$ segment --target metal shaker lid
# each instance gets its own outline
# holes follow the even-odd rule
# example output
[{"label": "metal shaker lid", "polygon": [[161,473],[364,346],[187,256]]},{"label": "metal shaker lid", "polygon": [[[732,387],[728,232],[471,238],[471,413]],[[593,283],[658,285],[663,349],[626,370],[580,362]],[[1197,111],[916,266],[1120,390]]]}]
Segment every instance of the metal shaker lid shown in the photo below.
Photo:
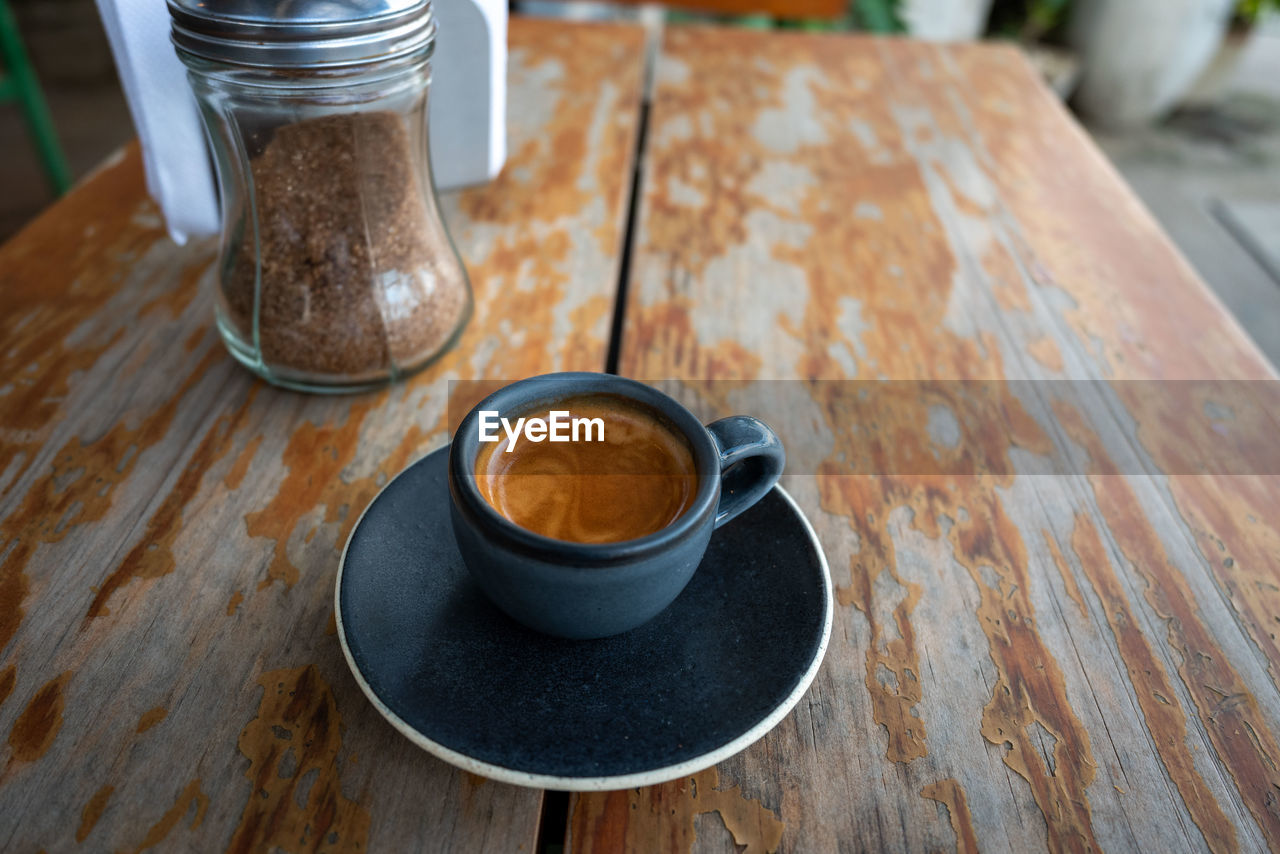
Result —
[{"label": "metal shaker lid", "polygon": [[267,68],[312,68],[349,65],[388,60],[420,50],[433,40],[435,29],[431,0],[166,0],[172,20],[172,41],[179,50],[217,62]]}]

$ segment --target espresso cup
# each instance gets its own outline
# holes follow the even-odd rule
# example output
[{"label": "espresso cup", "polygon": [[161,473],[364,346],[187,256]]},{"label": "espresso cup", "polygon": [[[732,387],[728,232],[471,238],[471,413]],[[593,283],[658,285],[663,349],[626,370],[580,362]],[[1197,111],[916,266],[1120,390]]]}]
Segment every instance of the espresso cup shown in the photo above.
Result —
[{"label": "espresso cup", "polygon": [[[550,635],[576,639],[598,638],[622,633],[647,622],[667,607],[684,589],[702,559],[712,533],[762,498],[774,486],[784,467],[785,453],[777,436],[765,423],[748,416],[732,416],[704,426],[691,412],[670,397],[643,383],[609,374],[561,373],[529,378],[507,386],[490,395],[467,414],[458,427],[449,454],[448,476],[452,523],[458,548],[470,575],[493,603],[521,624]],[[645,412],[688,443],[697,482],[683,512],[659,530],[636,538],[609,542],[578,542],[546,536],[509,520],[487,500],[478,482],[477,462],[486,444],[480,441],[482,413],[498,413],[510,419],[553,408],[559,401],[599,396]],[[549,476],[545,488],[556,489],[556,476]]]}]

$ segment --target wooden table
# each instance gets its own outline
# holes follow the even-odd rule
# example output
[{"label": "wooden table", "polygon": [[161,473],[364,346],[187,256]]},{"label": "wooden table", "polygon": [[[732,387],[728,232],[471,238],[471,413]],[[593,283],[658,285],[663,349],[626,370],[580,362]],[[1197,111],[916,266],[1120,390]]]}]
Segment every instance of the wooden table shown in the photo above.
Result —
[{"label": "wooden table", "polygon": [[[541,825],[567,821],[570,851],[663,850],[1255,850],[1280,847],[1280,644],[1280,482],[1272,475],[1201,473],[1187,455],[1227,422],[1175,379],[1275,380],[1275,374],[1013,48],[689,28],[664,33],[647,121],[643,119],[644,37],[636,28],[512,21],[510,164],[493,185],[445,199],[446,214],[473,275],[479,311],[457,349],[432,369],[380,394],[327,399],[282,392],[255,381],[226,355],[211,322],[212,244],[173,247],[144,191],[137,148],[129,148],[0,250],[0,850],[534,850]],[[677,380],[710,408],[733,406],[735,390],[773,379],[789,398],[768,412],[795,461],[785,483],[813,520],[831,564],[839,598],[832,644],[816,682],[798,708],[759,744],[695,777],[641,790],[578,796],[565,800],[468,776],[410,747],[361,696],[334,638],[332,587],[339,551],[360,511],[395,471],[446,440],[448,381],[606,367],[616,295],[624,295],[618,369],[643,380]],[[1003,429],[977,435],[955,398],[958,380],[990,381],[988,406]],[[879,379],[909,390],[851,410],[841,381]],[[1074,449],[1076,473],[1028,474],[1054,441]],[[920,445],[921,425],[941,409],[956,437]],[[856,473],[868,430],[877,443],[876,475]],[[630,231],[633,157],[639,150],[642,181]],[[1061,379],[1083,380],[1084,398],[1057,399]],[[902,456],[916,453],[941,461],[917,470]]]}]

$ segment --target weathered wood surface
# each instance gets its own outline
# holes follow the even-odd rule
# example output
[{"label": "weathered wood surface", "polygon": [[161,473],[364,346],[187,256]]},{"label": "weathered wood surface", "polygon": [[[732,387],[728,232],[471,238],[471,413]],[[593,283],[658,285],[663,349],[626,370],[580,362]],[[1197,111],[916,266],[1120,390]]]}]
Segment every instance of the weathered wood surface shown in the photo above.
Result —
[{"label": "weathered wood surface", "polygon": [[132,147],[0,250],[0,751],[0,850],[123,850],[531,851],[537,830],[542,794],[466,776],[412,747],[378,716],[351,678],[334,635],[331,592],[341,545],[368,500],[402,466],[446,440],[446,398],[450,379],[519,377],[558,369],[599,369],[604,365],[639,116],[644,36],[638,28],[516,20],[511,23],[510,161],[493,185],[445,199],[446,214],[472,275],[479,309],[458,348],[429,370],[384,393],[329,399],[283,392],[256,382],[225,353],[212,323],[211,244],[175,248],[144,194],[138,151]]},{"label": "weathered wood surface", "polygon": [[[751,407],[781,432],[792,462],[786,485],[810,514],[831,562],[839,599],[831,649],[807,699],[763,741],[705,774],[651,789],[574,797],[568,833],[571,850],[924,851],[1230,851],[1280,848],[1280,701],[1276,625],[1280,618],[1280,483],[1274,475],[1192,475],[1216,428],[1231,443],[1236,425],[1176,379],[1275,379],[1274,374],[1097,151],[1012,48],[685,28],[667,31],[659,60],[622,343],[621,372],[645,380],[681,379],[689,396],[718,412]],[[1005,426],[1002,436],[970,435],[956,379],[1029,380],[1025,385],[994,383],[989,413]],[[861,409],[828,380],[922,380]],[[1055,442],[1073,448],[1078,474],[1028,475]],[[1082,399],[1059,399],[1062,377],[1097,381]],[[920,440],[923,425],[939,410],[954,436]],[[795,379],[761,396],[751,380]],[[869,428],[882,456],[861,459]],[[862,463],[889,474],[858,476]]]}]

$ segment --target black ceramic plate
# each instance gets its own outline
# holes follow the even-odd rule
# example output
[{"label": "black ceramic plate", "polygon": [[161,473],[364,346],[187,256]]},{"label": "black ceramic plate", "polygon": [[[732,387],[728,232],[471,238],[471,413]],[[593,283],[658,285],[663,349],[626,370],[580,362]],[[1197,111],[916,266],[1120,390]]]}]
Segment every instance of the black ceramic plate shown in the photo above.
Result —
[{"label": "black ceramic plate", "polygon": [[685,590],[669,608],[647,624],[617,637],[584,641],[560,640],[528,630],[491,605],[466,574],[451,533],[446,476],[447,448],[411,465],[383,489],[358,522],[343,554],[336,585],[337,626],[344,653],[362,689],[382,715],[414,743],[450,763],[477,774],[518,785],[577,791],[623,789],[676,779],[715,764],[752,744],[780,721],[809,687],[825,652],[832,623],[831,581],[825,559],[809,524],[791,498],[779,488],[713,535],[706,557]]}]

